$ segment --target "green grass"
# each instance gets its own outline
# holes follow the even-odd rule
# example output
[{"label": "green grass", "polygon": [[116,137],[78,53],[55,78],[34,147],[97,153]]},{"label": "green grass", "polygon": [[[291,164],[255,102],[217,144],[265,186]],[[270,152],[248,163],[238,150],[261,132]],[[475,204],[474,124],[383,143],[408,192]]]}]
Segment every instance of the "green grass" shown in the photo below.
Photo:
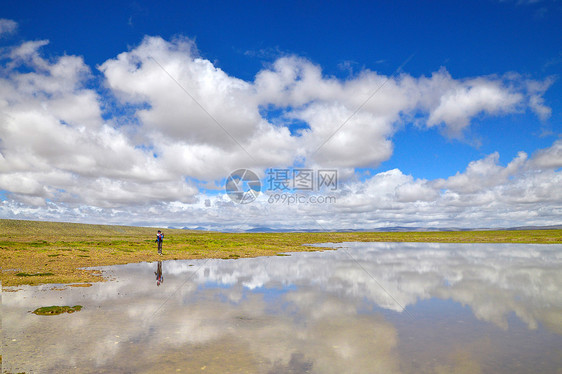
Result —
[{"label": "green grass", "polygon": [[72,307],[68,306],[54,306],[42,307],[38,308],[31,313],[33,313],[37,315],[46,315],[50,316],[53,315],[57,315],[65,313],[73,313],[81,310],[83,306],[79,305],[77,305]]},{"label": "green grass", "polygon": [[157,228],[99,225],[11,220],[0,220],[0,259],[2,266],[2,286],[14,286],[24,284],[34,285],[50,283],[71,283],[100,281],[99,272],[82,270],[80,268],[159,260],[212,258],[233,259],[261,256],[272,256],[288,252],[322,250],[326,248],[303,246],[304,244],[354,242],[430,242],[453,243],[527,243],[562,244],[562,230],[467,231],[449,232],[364,232],[342,233],[332,232],[316,233],[223,233],[165,229],[164,256],[158,256],[155,240]]},{"label": "green grass", "polygon": [[44,276],[51,276],[55,274],[51,273],[36,273],[32,274],[20,272],[15,274],[15,275],[19,277],[27,277]]}]

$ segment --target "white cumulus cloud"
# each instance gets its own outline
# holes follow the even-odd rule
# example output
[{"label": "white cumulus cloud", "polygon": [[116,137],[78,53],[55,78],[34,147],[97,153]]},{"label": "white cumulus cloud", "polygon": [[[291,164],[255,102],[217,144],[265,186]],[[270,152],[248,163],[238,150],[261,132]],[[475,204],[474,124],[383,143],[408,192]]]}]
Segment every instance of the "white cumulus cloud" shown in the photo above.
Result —
[{"label": "white cumulus cloud", "polygon": [[[542,119],[551,114],[542,97],[552,81],[537,82],[517,75],[455,79],[443,68],[427,76],[386,76],[367,69],[345,80],[325,75],[318,64],[297,56],[283,56],[258,72],[251,82],[230,75],[199,55],[193,40],[181,37],[168,41],[158,37],[145,37],[140,44],[91,69],[82,57],[69,55],[48,59],[40,53],[47,40],[28,41],[7,49],[0,75],[0,189],[5,196],[0,206],[0,216],[8,218],[29,218],[143,224],[200,222],[210,227],[266,225],[293,228],[366,228],[390,225],[495,225],[519,222],[553,223],[560,212],[560,140],[529,157],[522,152],[506,166],[501,166],[497,152],[469,164],[464,172],[438,180],[417,179],[395,168],[360,180],[354,168],[372,168],[391,158],[394,150],[393,135],[414,120],[419,127],[440,127],[445,135],[459,138],[476,117],[532,110]],[[339,168],[342,187],[333,193],[338,203],[327,205],[286,206],[272,205],[264,195],[248,206],[235,205],[222,193],[208,192],[222,188],[222,180],[233,170],[250,167],[263,177],[265,169],[297,165],[313,168]],[[301,125],[299,131],[291,131],[290,124],[296,122]]]},{"label": "white cumulus cloud", "polygon": [[16,31],[16,30],[18,26],[17,22],[14,21],[9,19],[0,18],[0,37],[1,37],[6,34],[10,34]]}]

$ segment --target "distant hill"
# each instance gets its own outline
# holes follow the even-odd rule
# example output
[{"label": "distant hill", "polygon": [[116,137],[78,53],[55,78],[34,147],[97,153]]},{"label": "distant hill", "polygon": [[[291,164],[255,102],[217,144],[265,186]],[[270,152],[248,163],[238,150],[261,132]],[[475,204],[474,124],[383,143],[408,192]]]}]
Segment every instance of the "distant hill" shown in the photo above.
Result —
[{"label": "distant hill", "polygon": [[283,230],[278,230],[267,227],[257,227],[244,231],[249,233],[252,232],[262,233],[269,232],[283,232]]},{"label": "distant hill", "polygon": [[562,224],[560,225],[540,226],[523,226],[507,228],[503,229],[504,230],[557,230],[562,229]]},{"label": "distant hill", "polygon": [[[558,225],[538,226],[522,226],[503,228],[473,228],[451,227],[410,227],[402,226],[380,227],[369,229],[350,229],[332,230],[310,229],[297,229],[275,228],[264,226],[258,226],[244,230],[228,228],[221,228],[216,226],[210,227],[204,227],[202,226],[192,227],[185,226],[180,229],[187,230],[200,231],[211,232],[209,231],[219,232],[238,233],[236,232],[257,233],[310,232],[308,233],[321,232],[407,232],[440,232],[463,231],[484,231],[507,230],[513,231],[518,230],[549,230],[562,229],[562,224]],[[175,229],[178,227],[170,226],[167,229]]]},{"label": "distant hill", "polygon": [[[291,232],[324,232],[328,231],[335,232],[439,232],[462,231],[484,231],[507,230],[513,231],[518,230],[549,230],[562,229],[562,225],[550,225],[548,226],[522,226],[506,228],[471,228],[449,227],[406,227],[402,226],[384,227],[369,229],[353,229],[331,230],[305,229],[301,230],[295,229],[278,229],[261,226],[256,227],[243,231],[249,233],[270,233]],[[236,232],[236,230],[224,230],[228,232]]]}]

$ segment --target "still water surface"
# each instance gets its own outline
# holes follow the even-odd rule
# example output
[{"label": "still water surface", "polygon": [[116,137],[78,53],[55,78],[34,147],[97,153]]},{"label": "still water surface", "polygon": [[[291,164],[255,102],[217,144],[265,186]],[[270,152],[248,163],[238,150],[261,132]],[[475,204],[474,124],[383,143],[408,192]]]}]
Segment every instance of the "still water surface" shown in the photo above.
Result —
[{"label": "still water surface", "polygon": [[[562,245],[387,243],[343,243],[337,251],[293,253],[289,256],[231,260],[163,261],[160,274],[158,263],[145,263],[101,268],[110,281],[84,288],[55,285],[19,287],[19,291],[2,293],[3,371],[18,373],[368,373],[562,373]],[[56,316],[37,316],[29,312],[42,305],[84,305],[81,312]]]}]

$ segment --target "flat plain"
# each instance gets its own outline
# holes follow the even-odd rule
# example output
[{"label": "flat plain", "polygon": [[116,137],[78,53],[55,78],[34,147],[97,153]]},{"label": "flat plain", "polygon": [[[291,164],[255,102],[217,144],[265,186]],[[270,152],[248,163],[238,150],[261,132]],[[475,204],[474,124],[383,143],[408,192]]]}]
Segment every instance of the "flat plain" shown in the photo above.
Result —
[{"label": "flat plain", "polygon": [[83,283],[103,281],[100,271],[83,269],[89,267],[169,260],[214,258],[231,259],[264,256],[273,256],[288,252],[324,250],[328,248],[306,246],[305,244],[354,242],[424,242],[447,243],[517,243],[562,244],[562,230],[447,231],[415,232],[320,232],[270,233],[224,233],[160,228],[165,234],[163,257],[157,254],[155,239],[157,227],[142,227],[13,220],[1,219],[0,224],[0,259],[2,266],[2,287],[59,283]]}]

